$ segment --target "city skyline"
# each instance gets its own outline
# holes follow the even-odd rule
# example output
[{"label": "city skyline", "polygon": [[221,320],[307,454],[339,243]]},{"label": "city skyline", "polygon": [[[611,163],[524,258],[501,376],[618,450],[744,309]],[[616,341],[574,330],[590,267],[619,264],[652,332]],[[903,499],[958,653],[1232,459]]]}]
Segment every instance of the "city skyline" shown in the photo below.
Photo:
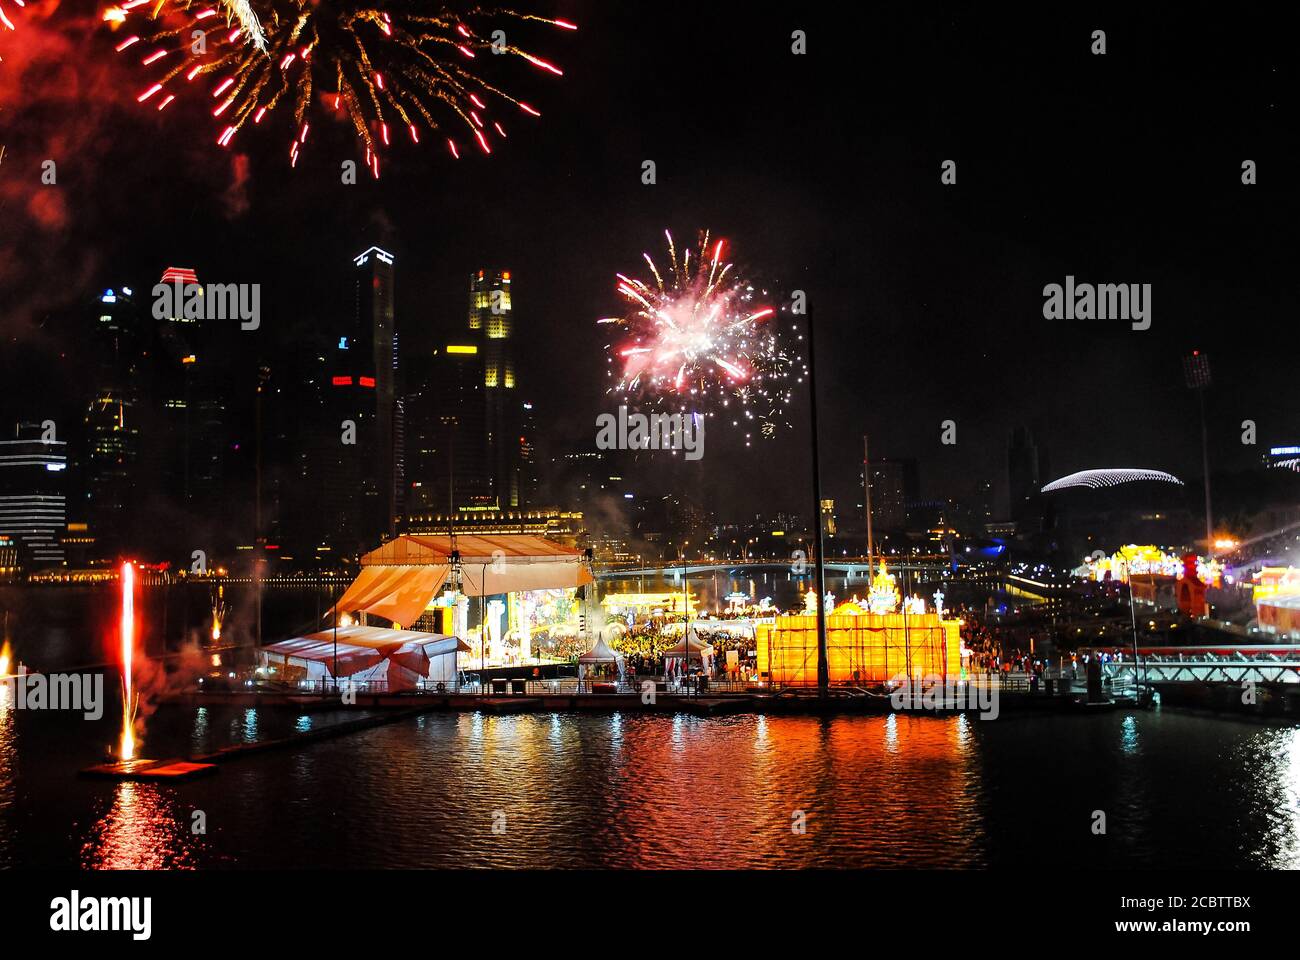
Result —
[{"label": "city skyline", "polygon": [[[0,0],[0,872],[6,930],[191,944],[206,933],[382,948],[475,908],[510,918],[572,913],[588,870],[665,886],[612,904],[683,904],[685,932],[769,926],[766,903],[821,877],[813,914],[869,901],[884,926],[952,940],[928,920],[951,913],[1100,942],[1148,934],[1239,937],[1288,926],[1287,872],[1300,868],[1300,417],[1293,338],[1298,64],[1289,22],[1246,8],[766,5],[727,0],[518,0],[508,8],[464,0]],[[321,906],[320,885],[355,878],[376,895],[418,888],[455,870],[448,904],[363,918]],[[700,870],[703,915],[680,893]],[[745,871],[778,877],[752,898]]]},{"label": "city skyline", "polygon": [[[556,215],[577,195],[528,188],[543,172],[582,156],[570,153],[580,121],[569,84],[556,86],[557,107],[535,131],[474,166],[402,151],[380,181],[333,187],[324,158],[283,169],[254,144],[248,154],[200,153],[191,169],[196,182],[230,181],[245,201],[229,212],[220,198],[180,212],[132,194],[139,211],[117,224],[136,236],[112,252],[87,235],[90,219],[54,243],[52,264],[77,262],[82,295],[173,262],[198,264],[206,277],[264,284],[270,325],[258,335],[269,353],[288,347],[344,296],[327,267],[375,243],[409,266],[397,293],[396,312],[419,319],[402,351],[430,351],[437,326],[452,327],[460,310],[459,278],[487,263],[511,264],[521,299],[531,304],[519,349],[552,384],[543,405],[548,434],[567,446],[584,442],[604,405],[599,332],[592,324],[610,308],[609,279],[668,224],[686,237],[707,223],[743,243],[748,265],[787,289],[807,287],[826,330],[822,340],[824,430],[827,483],[839,502],[850,498],[859,459],[855,437],[869,432],[884,455],[931,460],[929,497],[969,497],[977,477],[998,478],[1007,431],[1023,424],[1059,453],[1060,474],[1098,466],[1142,466],[1193,475],[1198,468],[1197,431],[1181,418],[1180,357],[1196,346],[1216,362],[1216,391],[1232,391],[1232,405],[1211,404],[1213,469],[1247,469],[1258,457],[1238,441],[1246,415],[1258,424],[1261,446],[1293,443],[1297,429],[1268,388],[1285,370],[1275,351],[1234,349],[1232,316],[1286,316],[1292,299],[1273,268],[1278,253],[1256,220],[1249,231],[1232,227],[1233,218],[1279,216],[1238,181],[1236,160],[1222,175],[1244,192],[1239,203],[1216,193],[1214,273],[1229,280],[1223,291],[1205,283],[1204,255],[1184,239],[1201,215],[1181,204],[1181,184],[1207,175],[1206,159],[1167,165],[1157,180],[1150,170],[998,146],[1002,166],[992,165],[978,126],[955,113],[958,104],[992,96],[1013,118],[1034,116],[1064,85],[1006,95],[1013,78],[985,70],[972,90],[927,88],[918,96],[932,111],[908,120],[884,98],[873,106],[887,136],[913,134],[903,167],[874,170],[870,192],[858,180],[853,126],[829,126],[801,105],[838,79],[834,59],[817,61],[819,74],[763,80],[703,139],[703,118],[677,117],[685,126],[656,140],[660,182],[644,186],[633,131],[651,117],[667,119],[677,90],[635,88],[651,112],[629,128],[613,109],[610,154],[582,175],[589,214],[577,225]],[[1120,324],[1067,325],[1042,318],[1042,288],[1071,274],[1090,279],[1154,278],[1154,326],[1139,334]],[[792,510],[802,503],[803,422],[796,414],[793,430],[753,452],[731,448],[726,430],[715,429],[701,471],[706,488],[743,464]],[[17,394],[31,393],[25,375],[49,382],[61,372],[43,333],[67,304],[32,310],[26,295],[4,319]],[[1281,96],[1264,57],[1241,65],[1258,79],[1245,106],[1207,89],[1196,118],[1248,131],[1266,122]],[[790,211],[775,234],[747,206],[719,151],[739,148],[751,162],[742,181],[769,193],[771,208]],[[441,223],[425,224],[418,204],[406,203],[404,167],[433,162]],[[1090,193],[1092,213],[1076,223],[1064,208],[1044,219],[1040,199],[1063,177]],[[936,219],[924,250],[888,197],[899,192]],[[846,198],[862,227],[817,226],[814,212]],[[646,57],[629,47],[581,51],[571,71],[593,71],[617,56]],[[1142,66],[1124,61],[1123,76],[1103,76],[1096,96],[1113,103]],[[505,217],[460,216],[475,189],[495,196]],[[285,240],[245,252],[240,237],[255,201],[258,232]],[[842,160],[833,168],[808,163],[806,146],[831,137]],[[938,189],[942,161],[975,156],[947,195]],[[734,57],[769,29],[762,18],[738,22]],[[1018,43],[993,17],[979,30],[991,50]],[[1173,105],[1159,132],[1185,136],[1192,117]],[[590,223],[617,225],[621,242],[591,244]],[[946,144],[938,142],[935,112],[955,97]],[[124,109],[119,123],[144,131],[156,121]],[[889,277],[862,301],[855,278]],[[958,421],[957,445],[940,444],[941,423]],[[325,217],[331,225],[308,240],[297,228]],[[634,93],[628,84],[602,93],[608,106]],[[1097,239],[1112,230],[1134,239],[1120,249]],[[597,28],[618,23],[617,12],[592,10]],[[470,190],[443,189],[441,174],[454,172]],[[130,166],[145,183],[150,158],[141,155]],[[782,177],[786,168],[815,172],[817,179]],[[1283,150],[1275,132],[1259,150]],[[694,41],[687,36],[677,56],[689,59]],[[1137,16],[1130,27],[1140,32],[1154,25]],[[1033,250],[1026,245],[1030,228],[1041,235]],[[870,70],[888,74],[889,55]],[[1062,353],[1064,329],[1075,339]]]}]

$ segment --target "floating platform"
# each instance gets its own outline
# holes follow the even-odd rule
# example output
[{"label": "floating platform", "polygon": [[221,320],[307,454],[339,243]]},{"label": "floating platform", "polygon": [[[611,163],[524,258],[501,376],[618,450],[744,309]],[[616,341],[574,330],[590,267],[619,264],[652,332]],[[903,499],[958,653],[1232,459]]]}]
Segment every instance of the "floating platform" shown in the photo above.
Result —
[{"label": "floating platform", "polygon": [[477,705],[484,711],[496,714],[529,713],[542,710],[543,702],[541,697],[504,696],[502,697],[484,697],[480,698]]},{"label": "floating platform", "polygon": [[675,705],[686,712],[701,717],[707,717],[746,712],[752,712],[754,708],[753,697],[728,697],[726,698],[694,698],[679,700]]},{"label": "floating platform", "polygon": [[159,781],[176,782],[214,774],[219,770],[215,764],[194,762],[180,759],[159,760],[138,758],[132,760],[96,765],[80,771],[81,776],[94,778],[127,781]]}]

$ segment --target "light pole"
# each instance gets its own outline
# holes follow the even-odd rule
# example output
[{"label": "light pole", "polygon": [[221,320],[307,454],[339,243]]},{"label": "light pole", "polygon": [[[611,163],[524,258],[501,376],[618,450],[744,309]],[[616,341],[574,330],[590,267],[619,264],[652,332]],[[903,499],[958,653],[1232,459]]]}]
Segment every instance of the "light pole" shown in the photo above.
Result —
[{"label": "light pole", "polygon": [[817,669],[819,698],[828,698],[829,688],[825,603],[826,594],[821,511],[821,494],[815,362],[814,323],[811,307],[807,308],[809,396],[813,495],[813,522],[815,526],[815,579],[817,587]]},{"label": "light pole", "polygon": [[864,489],[867,539],[868,578],[869,585],[874,575],[872,515],[869,450],[868,445],[868,437],[864,434],[863,440],[864,458]]},{"label": "light pole", "polygon": [[1205,393],[1211,383],[1211,374],[1207,356],[1199,350],[1195,350],[1189,355],[1184,357],[1183,362],[1186,386],[1197,393],[1199,402],[1203,459],[1207,556],[1213,554],[1214,540],[1211,504],[1210,479],[1208,457],[1208,440],[1205,405]]}]

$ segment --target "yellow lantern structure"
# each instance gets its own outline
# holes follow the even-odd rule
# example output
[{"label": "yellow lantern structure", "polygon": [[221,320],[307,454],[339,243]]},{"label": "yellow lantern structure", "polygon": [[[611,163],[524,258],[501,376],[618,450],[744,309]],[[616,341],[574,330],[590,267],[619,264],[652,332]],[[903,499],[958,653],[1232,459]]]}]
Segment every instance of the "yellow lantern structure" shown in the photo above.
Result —
[{"label": "yellow lantern structure", "polygon": [[[899,596],[891,577],[883,569],[873,582],[869,611],[850,600],[829,611],[826,619],[828,671],[831,683],[873,685],[904,677],[920,678],[958,676],[961,670],[960,621],[944,619],[936,612],[898,612]],[[817,619],[815,614],[804,612],[776,617],[772,624],[756,624],[756,651],[759,672],[773,687],[817,685]]]}]

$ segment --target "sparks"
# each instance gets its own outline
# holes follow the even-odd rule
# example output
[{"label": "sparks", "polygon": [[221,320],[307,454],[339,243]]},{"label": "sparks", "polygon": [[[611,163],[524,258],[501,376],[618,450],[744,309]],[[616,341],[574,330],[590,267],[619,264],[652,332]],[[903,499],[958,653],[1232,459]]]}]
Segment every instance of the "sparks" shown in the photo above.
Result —
[{"label": "sparks", "polygon": [[[14,24],[5,13],[3,4],[0,4],[0,23],[6,28],[10,30],[15,30],[16,28]],[[17,7],[22,8],[25,6],[24,0],[14,0]]]},{"label": "sparks", "polygon": [[[417,126],[444,134],[454,158],[460,154],[450,135],[456,127],[467,128],[486,155],[494,151],[488,136],[506,138],[505,128],[491,112],[508,103],[535,117],[541,112],[510,94],[487,75],[501,59],[515,58],[559,77],[564,71],[553,62],[515,44],[521,20],[574,32],[574,23],[506,9],[486,8],[448,0],[431,8],[421,0],[391,0],[381,9],[368,2],[341,0],[325,5],[309,0],[119,0],[102,14],[114,26],[129,20],[138,31],[116,46],[119,52],[146,38],[157,50],[142,62],[160,72],[153,78],[161,88],[176,76],[219,75],[222,79],[209,95],[222,104],[211,112],[235,130],[256,122],[283,100],[292,103],[293,129],[303,129],[310,109],[323,99],[349,121],[367,154],[367,166],[378,176],[377,149],[390,146],[390,124],[402,123],[418,144]],[[207,51],[196,65],[191,47],[197,35],[205,39]],[[508,30],[512,43],[500,41],[501,26],[516,23]],[[478,57],[486,50],[508,57]]]},{"label": "sparks", "polygon": [[733,264],[724,261],[725,244],[720,240],[711,245],[707,232],[701,236],[698,246],[679,255],[671,233],[665,230],[668,269],[662,272],[648,253],[642,254],[653,282],[617,273],[616,291],[629,308],[622,316],[601,318],[596,323],[621,327],[624,336],[609,345],[611,390],[630,400],[678,406],[688,399],[700,404],[705,414],[735,402],[749,419],[760,420],[764,436],[773,435],[777,421],[784,422],[792,394],[793,371],[800,362],[784,345],[794,328],[783,330],[776,309],[755,302],[766,295],[736,277]]},{"label": "sparks", "polygon": [[259,19],[247,0],[221,0],[227,12],[227,24],[233,19],[238,21],[243,33],[247,34],[249,42],[260,52],[265,53],[267,49],[267,40]]}]

